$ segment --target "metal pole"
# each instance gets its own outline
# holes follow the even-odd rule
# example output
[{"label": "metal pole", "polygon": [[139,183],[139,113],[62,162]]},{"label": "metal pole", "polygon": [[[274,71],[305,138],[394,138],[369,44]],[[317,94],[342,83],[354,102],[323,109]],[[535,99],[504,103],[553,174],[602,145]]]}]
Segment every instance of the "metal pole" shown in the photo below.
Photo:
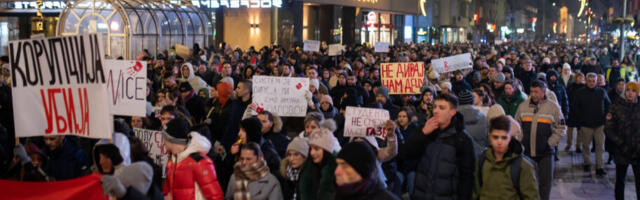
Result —
[{"label": "metal pole", "polygon": [[625,35],[626,24],[625,20],[627,13],[627,0],[623,0],[623,10],[622,14],[623,22],[621,26],[620,36],[621,40],[620,45],[620,62],[622,62],[625,55],[625,42],[626,44]]}]

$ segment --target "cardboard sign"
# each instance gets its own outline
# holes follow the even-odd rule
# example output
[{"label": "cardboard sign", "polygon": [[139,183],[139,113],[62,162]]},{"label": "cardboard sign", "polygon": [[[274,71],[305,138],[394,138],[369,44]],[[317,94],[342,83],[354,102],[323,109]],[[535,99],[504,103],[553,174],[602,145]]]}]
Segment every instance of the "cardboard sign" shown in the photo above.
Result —
[{"label": "cardboard sign", "polygon": [[420,90],[424,83],[424,62],[408,62],[406,63],[382,63],[380,66],[380,72],[382,80],[382,84],[389,89],[389,94],[420,94]]},{"label": "cardboard sign", "polygon": [[184,59],[189,59],[190,55],[189,54],[189,48],[185,46],[180,44],[176,44],[175,46],[176,54]]},{"label": "cardboard sign", "polygon": [[48,136],[53,135],[73,135],[94,138],[110,138],[113,131],[113,118],[110,114],[105,82],[106,78],[105,74],[106,70],[103,66],[104,54],[99,35],[95,34],[82,35],[46,38],[11,41],[8,46],[12,78],[12,94],[16,137]]},{"label": "cardboard sign", "polygon": [[146,83],[147,65],[146,61],[135,61],[113,60],[104,60],[104,64],[107,70],[106,72],[108,100],[112,114],[116,115],[135,116],[146,116],[146,93],[147,87]]},{"label": "cardboard sign", "polygon": [[328,55],[331,56],[337,56],[342,54],[343,46],[340,44],[332,44],[328,46]]},{"label": "cardboard sign", "polygon": [[386,137],[386,132],[384,126],[386,121],[390,119],[389,112],[383,109],[379,109],[356,107],[347,107],[346,110],[345,116],[344,137],[363,137],[367,136]]},{"label": "cardboard sign", "polygon": [[143,129],[135,128],[134,131],[136,137],[140,139],[145,146],[149,153],[149,157],[151,157],[157,165],[162,167],[163,177],[165,177],[166,169],[166,164],[169,158],[169,152],[166,151],[164,147],[164,142],[162,132],[158,131]]},{"label": "cardboard sign", "polygon": [[442,73],[451,72],[464,69],[471,68],[472,68],[473,62],[470,53],[463,53],[465,54],[460,54],[443,58],[434,60],[431,61],[433,66],[438,73]]},{"label": "cardboard sign", "polygon": [[300,117],[306,116],[307,106],[307,101],[304,95],[309,88],[309,78],[303,78],[281,77],[267,76],[254,76],[252,88],[253,90],[253,103],[258,106],[256,112],[262,112],[260,111],[265,110],[278,114],[279,116]]},{"label": "cardboard sign", "polygon": [[2,197],[3,200],[20,200],[24,199],[35,200],[63,199],[72,200],[84,199],[101,200],[106,200],[111,199],[103,193],[101,179],[102,175],[94,173],[86,176],[73,179],[60,181],[42,182],[19,181],[5,180],[0,180],[0,186],[3,190]]},{"label": "cardboard sign", "polygon": [[389,43],[385,42],[376,42],[374,46],[374,52],[379,53],[377,52],[385,53],[389,52]]},{"label": "cardboard sign", "polygon": [[316,40],[305,40],[304,42],[304,46],[303,51],[318,52],[320,51],[320,42]]}]

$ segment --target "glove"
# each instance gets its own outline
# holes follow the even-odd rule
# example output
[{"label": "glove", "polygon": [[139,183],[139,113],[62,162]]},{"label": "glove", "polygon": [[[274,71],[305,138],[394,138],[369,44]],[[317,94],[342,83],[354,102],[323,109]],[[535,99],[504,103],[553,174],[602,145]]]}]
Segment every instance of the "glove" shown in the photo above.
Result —
[{"label": "glove", "polygon": [[212,124],[212,122],[211,118],[207,118],[204,122],[205,124],[210,125]]},{"label": "glove", "polygon": [[31,162],[31,160],[26,151],[23,145],[22,144],[18,144],[14,147],[13,154],[14,152],[14,157],[20,158],[21,164],[25,165],[24,164]]},{"label": "glove", "polygon": [[103,175],[101,179],[102,187],[104,194],[107,195],[116,196],[114,197],[120,198],[124,197],[126,194],[126,189],[119,179],[111,175]]}]

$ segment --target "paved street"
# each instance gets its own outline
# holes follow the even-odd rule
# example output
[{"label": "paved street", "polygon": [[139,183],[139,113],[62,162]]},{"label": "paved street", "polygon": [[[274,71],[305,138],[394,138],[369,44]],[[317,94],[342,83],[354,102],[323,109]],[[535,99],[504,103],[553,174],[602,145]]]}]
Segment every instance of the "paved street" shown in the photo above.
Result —
[{"label": "paved street", "polygon": [[[556,164],[555,179],[551,194],[551,199],[561,199],[566,200],[581,199],[614,200],[615,172],[615,164],[606,165],[608,157],[607,152],[603,157],[605,163],[605,168],[607,172],[607,176],[599,178],[595,174],[595,168],[589,175],[583,171],[583,160],[582,155],[574,152],[573,148],[570,153],[564,151],[566,144],[566,138],[561,143],[559,156],[560,160]],[[637,199],[635,192],[635,187],[633,181],[633,174],[629,166],[625,194],[625,199],[629,200],[633,200]],[[595,153],[591,153],[591,159],[593,163],[595,160]]]}]

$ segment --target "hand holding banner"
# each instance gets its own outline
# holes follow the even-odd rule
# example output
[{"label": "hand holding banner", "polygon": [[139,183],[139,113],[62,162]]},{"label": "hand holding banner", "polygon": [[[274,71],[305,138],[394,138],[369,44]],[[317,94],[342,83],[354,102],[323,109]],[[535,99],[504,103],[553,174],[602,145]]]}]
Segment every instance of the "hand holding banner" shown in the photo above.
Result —
[{"label": "hand holding banner", "polygon": [[420,90],[424,83],[424,62],[412,62],[410,63],[382,63],[380,66],[380,72],[382,80],[382,84],[389,89],[389,94],[420,94]]},{"label": "hand holding banner", "polygon": [[390,119],[388,111],[383,109],[377,109],[357,107],[346,107],[345,118],[344,137],[363,137],[367,136],[386,137],[385,122]]}]

